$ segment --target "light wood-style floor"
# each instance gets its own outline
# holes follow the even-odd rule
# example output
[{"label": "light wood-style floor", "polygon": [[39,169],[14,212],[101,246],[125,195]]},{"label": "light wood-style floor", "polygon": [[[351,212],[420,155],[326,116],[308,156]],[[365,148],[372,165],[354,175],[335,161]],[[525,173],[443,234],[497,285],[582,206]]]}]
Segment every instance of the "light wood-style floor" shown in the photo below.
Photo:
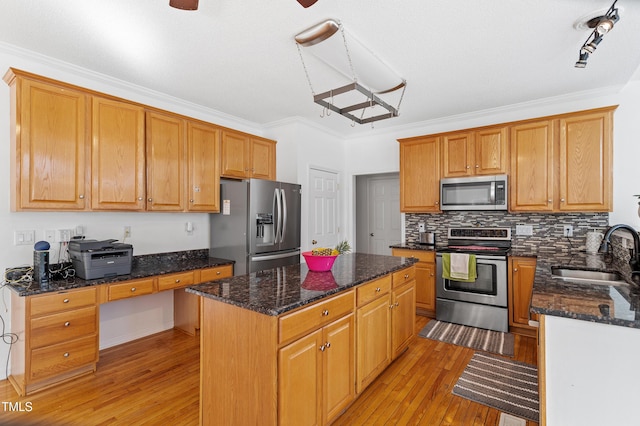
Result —
[{"label": "light wood-style floor", "polygon": [[[199,342],[197,337],[189,336],[178,331],[170,330],[158,334],[101,351],[97,372],[66,384],[25,397],[19,397],[8,381],[0,381],[0,424],[5,425],[198,425],[199,370]],[[417,337],[414,344],[376,380],[334,424],[339,425],[416,424],[433,426],[448,425],[478,425],[497,426],[499,419],[499,411],[451,394],[451,389],[473,355],[473,350]],[[516,336],[515,360],[536,364],[536,339]],[[418,317],[415,325],[418,331],[428,322],[428,318]],[[8,403],[15,409],[19,405],[25,412],[12,411]],[[528,422],[526,426],[538,426],[533,422]]]}]

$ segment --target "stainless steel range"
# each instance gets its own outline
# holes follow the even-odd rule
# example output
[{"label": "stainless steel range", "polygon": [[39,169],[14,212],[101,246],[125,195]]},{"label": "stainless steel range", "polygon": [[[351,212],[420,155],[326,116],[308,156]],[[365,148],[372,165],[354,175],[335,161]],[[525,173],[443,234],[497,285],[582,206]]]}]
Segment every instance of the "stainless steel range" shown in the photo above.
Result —
[{"label": "stainless steel range", "polygon": [[[444,321],[504,332],[508,332],[507,287],[507,254],[511,246],[511,228],[449,228],[447,247],[438,249],[436,253],[436,319]],[[476,278],[470,282],[443,277],[443,253],[462,253],[475,256],[476,266]]]}]

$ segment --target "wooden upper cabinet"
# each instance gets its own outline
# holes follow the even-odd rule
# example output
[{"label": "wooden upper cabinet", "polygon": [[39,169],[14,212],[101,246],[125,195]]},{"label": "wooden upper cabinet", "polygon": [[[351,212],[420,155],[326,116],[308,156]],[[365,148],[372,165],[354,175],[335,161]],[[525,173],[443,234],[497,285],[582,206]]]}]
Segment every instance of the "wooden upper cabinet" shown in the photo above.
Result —
[{"label": "wooden upper cabinet", "polygon": [[92,155],[91,160],[92,182],[92,200],[91,209],[96,210],[127,210],[140,211],[145,209],[145,170],[146,166],[145,155],[145,112],[143,107],[133,104],[93,96],[92,103]]},{"label": "wooden upper cabinet", "polygon": [[147,210],[156,211],[181,211],[185,209],[185,199],[184,195],[185,183],[185,121],[176,116],[147,111],[146,116],[146,142],[147,164]]},{"label": "wooden upper cabinet", "polygon": [[275,141],[253,137],[249,135],[229,130],[223,130],[221,138],[221,174],[223,177],[240,178],[256,178],[274,180],[276,176],[275,163],[276,154],[275,149]]},{"label": "wooden upper cabinet", "polygon": [[501,126],[479,130],[474,133],[474,152],[475,158],[474,163],[475,175],[481,175],[506,174],[509,170],[509,157],[508,130],[506,126]]},{"label": "wooden upper cabinet", "polygon": [[511,131],[511,151],[510,188],[510,211],[552,211],[554,206],[553,201],[554,176],[553,172],[554,152],[553,124],[552,120],[543,120],[512,126]]},{"label": "wooden upper cabinet", "polygon": [[271,140],[256,138],[251,138],[250,145],[250,163],[251,177],[256,178],[270,180],[275,180],[276,176],[276,157],[275,142]]},{"label": "wooden upper cabinet", "polygon": [[454,177],[469,176],[474,174],[474,169],[472,166],[474,161],[473,150],[473,133],[469,132],[453,133],[442,135],[442,177]]},{"label": "wooden upper cabinet", "polygon": [[402,212],[437,212],[441,209],[439,204],[440,158],[440,137],[426,137],[424,138],[413,138],[399,140],[400,146],[400,208]]},{"label": "wooden upper cabinet", "polygon": [[45,81],[36,81],[11,68],[5,76],[5,81],[11,86],[11,131],[14,141],[11,148],[11,186],[14,191],[11,202],[12,210],[48,209],[81,210],[86,209],[89,196],[87,159],[90,152],[88,129],[88,96],[81,92]]},{"label": "wooden upper cabinet", "polygon": [[508,135],[507,128],[502,126],[472,131],[442,134],[442,177],[461,177],[479,175],[506,174],[508,170]]},{"label": "wooden upper cabinet", "polygon": [[612,207],[612,134],[613,110],[608,110],[589,113],[572,115],[560,119],[559,124],[560,173],[559,182],[559,210],[566,211],[610,211]]},{"label": "wooden upper cabinet", "polygon": [[187,122],[187,141],[188,197],[187,210],[194,211],[220,212],[220,131],[217,127],[192,122]]}]

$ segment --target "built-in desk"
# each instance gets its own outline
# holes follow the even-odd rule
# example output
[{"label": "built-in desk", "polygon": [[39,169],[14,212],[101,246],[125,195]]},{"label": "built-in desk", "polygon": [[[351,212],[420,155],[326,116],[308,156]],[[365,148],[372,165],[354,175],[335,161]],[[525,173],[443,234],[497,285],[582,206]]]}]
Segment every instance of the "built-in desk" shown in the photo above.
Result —
[{"label": "built-in desk", "polygon": [[8,378],[21,396],[70,380],[80,375],[95,371],[99,356],[99,304],[166,291],[174,291],[174,326],[193,335],[199,327],[200,309],[197,296],[183,291],[187,286],[233,275],[233,261],[208,257],[208,249],[139,256],[133,257],[131,274],[91,280],[76,278],[53,280],[46,286],[41,286],[36,283],[13,283],[8,285],[11,290],[11,318],[12,330],[19,338],[11,347],[11,373]]}]

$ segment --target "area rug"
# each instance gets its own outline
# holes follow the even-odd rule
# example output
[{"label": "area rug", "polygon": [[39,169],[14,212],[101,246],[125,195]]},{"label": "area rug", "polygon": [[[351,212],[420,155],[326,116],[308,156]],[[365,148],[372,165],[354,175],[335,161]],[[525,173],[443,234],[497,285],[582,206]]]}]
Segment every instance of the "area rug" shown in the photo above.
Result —
[{"label": "area rug", "polygon": [[497,409],[516,416],[538,422],[539,418],[539,405],[537,371],[535,366],[483,353],[475,353],[453,388],[452,393],[465,398]]},{"label": "area rug", "polygon": [[435,320],[431,320],[419,333],[420,337],[436,340],[484,351],[512,357],[514,354],[514,334],[482,329]]}]

